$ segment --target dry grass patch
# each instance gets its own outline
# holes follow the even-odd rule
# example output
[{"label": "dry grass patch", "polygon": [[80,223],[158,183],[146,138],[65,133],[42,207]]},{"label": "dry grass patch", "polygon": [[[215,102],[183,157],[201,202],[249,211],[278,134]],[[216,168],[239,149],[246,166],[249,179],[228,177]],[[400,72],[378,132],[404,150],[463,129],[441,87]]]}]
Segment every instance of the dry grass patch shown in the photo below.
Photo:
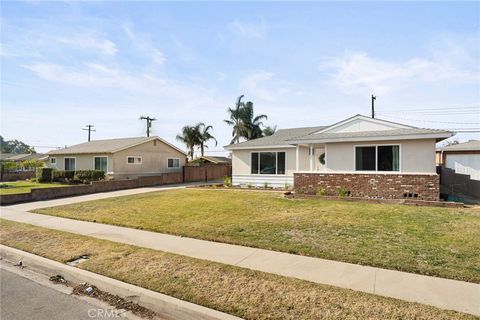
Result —
[{"label": "dry grass patch", "polygon": [[265,273],[133,246],[43,228],[0,219],[1,243],[16,248],[58,261],[64,262],[81,255],[88,254],[91,258],[78,267],[198,304],[248,319],[474,319],[473,316],[439,309],[429,306],[392,299]]},{"label": "dry grass patch", "polygon": [[36,210],[40,213],[70,218],[124,226],[190,237],[274,250],[384,268],[480,283],[480,211],[470,209],[426,207],[352,202],[328,201],[319,199],[297,200],[285,199],[277,193],[261,192],[186,189],[166,191],[107,199]]}]

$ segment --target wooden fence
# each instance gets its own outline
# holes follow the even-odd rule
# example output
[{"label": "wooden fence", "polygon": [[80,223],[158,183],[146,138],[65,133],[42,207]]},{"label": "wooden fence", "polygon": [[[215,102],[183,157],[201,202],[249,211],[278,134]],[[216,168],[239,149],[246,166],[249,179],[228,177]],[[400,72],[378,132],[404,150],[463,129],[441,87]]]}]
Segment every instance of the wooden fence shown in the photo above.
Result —
[{"label": "wooden fence", "polygon": [[229,164],[224,165],[214,164],[215,165],[203,164],[205,165],[193,166],[184,166],[184,182],[210,181],[223,179],[223,177],[232,175],[232,166]]}]

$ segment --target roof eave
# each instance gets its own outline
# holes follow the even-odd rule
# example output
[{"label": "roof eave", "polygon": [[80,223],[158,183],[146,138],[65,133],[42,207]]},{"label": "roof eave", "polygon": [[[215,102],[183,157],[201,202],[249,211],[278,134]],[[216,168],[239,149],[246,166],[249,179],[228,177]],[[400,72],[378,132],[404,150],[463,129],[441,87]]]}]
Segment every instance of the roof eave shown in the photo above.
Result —
[{"label": "roof eave", "polygon": [[300,140],[302,139],[288,141],[293,144],[312,143],[322,143],[345,142],[350,142],[373,141],[400,140],[408,140],[431,139],[436,139],[437,142],[448,138],[455,134],[451,132],[446,133],[420,134],[409,135],[387,136],[380,136],[362,137],[330,138],[310,140]]},{"label": "roof eave", "polygon": [[229,150],[239,150],[258,149],[264,149],[283,148],[295,148],[295,146],[290,144],[286,144],[284,145],[274,145],[246,146],[224,146],[224,149]]}]

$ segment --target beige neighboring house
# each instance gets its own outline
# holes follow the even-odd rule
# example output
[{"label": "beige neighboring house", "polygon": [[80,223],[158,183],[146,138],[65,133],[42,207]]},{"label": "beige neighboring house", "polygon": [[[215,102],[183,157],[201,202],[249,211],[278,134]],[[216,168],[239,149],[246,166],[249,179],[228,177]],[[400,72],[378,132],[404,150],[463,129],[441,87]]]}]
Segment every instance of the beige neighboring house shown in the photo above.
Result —
[{"label": "beige neighboring house", "polygon": [[310,193],[325,187],[327,194],[333,194],[339,189],[344,189],[354,196],[385,198],[411,197],[432,200],[438,199],[438,177],[436,173],[435,150],[436,143],[452,136],[452,132],[443,130],[419,128],[361,115],[357,115],[328,126],[305,127],[279,130],[270,136],[225,146],[232,154],[232,179],[234,185],[265,185],[280,187],[294,184],[296,189],[309,189]]},{"label": "beige neighboring house", "polygon": [[449,145],[437,149],[437,164],[455,170],[456,173],[469,175],[471,179],[480,181],[480,140],[471,140],[466,142]]},{"label": "beige neighboring house", "polygon": [[102,170],[106,172],[108,176],[115,179],[134,178],[141,176],[156,175],[161,173],[176,172],[181,171],[186,162],[187,155],[184,151],[160,138],[156,136],[148,137],[120,138],[116,139],[96,140],[53,151],[48,152],[48,166],[58,170]]}]

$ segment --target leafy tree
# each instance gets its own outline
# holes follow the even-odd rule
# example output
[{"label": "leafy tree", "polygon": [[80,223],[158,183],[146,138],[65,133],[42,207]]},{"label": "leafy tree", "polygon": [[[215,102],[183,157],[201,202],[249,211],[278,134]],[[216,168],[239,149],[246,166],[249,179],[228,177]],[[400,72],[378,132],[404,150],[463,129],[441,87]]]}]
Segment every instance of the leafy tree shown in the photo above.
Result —
[{"label": "leafy tree", "polygon": [[15,153],[19,154],[22,153],[36,153],[36,152],[33,147],[30,146],[18,140],[12,140],[6,141],[1,135],[0,137],[0,149],[1,153]]},{"label": "leafy tree", "polygon": [[263,126],[263,122],[260,120],[266,120],[269,118],[265,115],[261,115],[255,116],[254,113],[253,102],[249,101],[243,105],[242,119],[244,126],[244,131],[242,136],[248,140],[250,140],[258,138],[263,137],[263,132],[261,126]]},{"label": "leafy tree", "polygon": [[200,142],[200,146],[199,147],[201,152],[201,156],[204,156],[204,149],[207,148],[206,142],[210,140],[214,140],[215,141],[215,145],[216,147],[218,143],[216,139],[210,134],[209,130],[213,129],[214,128],[210,125],[206,126],[204,123],[200,123],[195,127],[199,130],[198,134]]},{"label": "leafy tree", "polygon": [[36,159],[29,159],[31,160],[26,160],[21,162],[21,166],[24,168],[30,168],[36,170],[36,168],[42,167],[44,166],[44,162],[40,160]]},{"label": "leafy tree", "polygon": [[246,129],[243,120],[243,102],[240,100],[245,96],[242,95],[237,98],[237,102],[234,108],[228,108],[227,111],[229,115],[230,119],[223,121],[233,127],[232,134],[232,139],[230,144],[236,143],[234,142],[239,143],[242,136]]},{"label": "leafy tree", "polygon": [[232,139],[230,143],[239,143],[241,138],[248,140],[259,138],[263,136],[262,128],[263,124],[262,120],[269,118],[265,115],[261,115],[255,116],[254,111],[253,102],[249,101],[245,103],[241,101],[243,95],[238,97],[235,108],[228,108],[227,112],[231,118],[223,121],[233,127],[232,134]]},{"label": "leafy tree", "polygon": [[188,152],[188,156],[193,160],[195,146],[201,145],[199,133],[200,131],[200,124],[195,125],[197,126],[184,126],[182,129],[182,133],[176,136],[177,140],[182,142],[187,146]]},{"label": "leafy tree", "polygon": [[273,135],[276,131],[277,127],[276,125],[273,127],[268,126],[263,129],[263,135],[265,136],[269,136]]}]

